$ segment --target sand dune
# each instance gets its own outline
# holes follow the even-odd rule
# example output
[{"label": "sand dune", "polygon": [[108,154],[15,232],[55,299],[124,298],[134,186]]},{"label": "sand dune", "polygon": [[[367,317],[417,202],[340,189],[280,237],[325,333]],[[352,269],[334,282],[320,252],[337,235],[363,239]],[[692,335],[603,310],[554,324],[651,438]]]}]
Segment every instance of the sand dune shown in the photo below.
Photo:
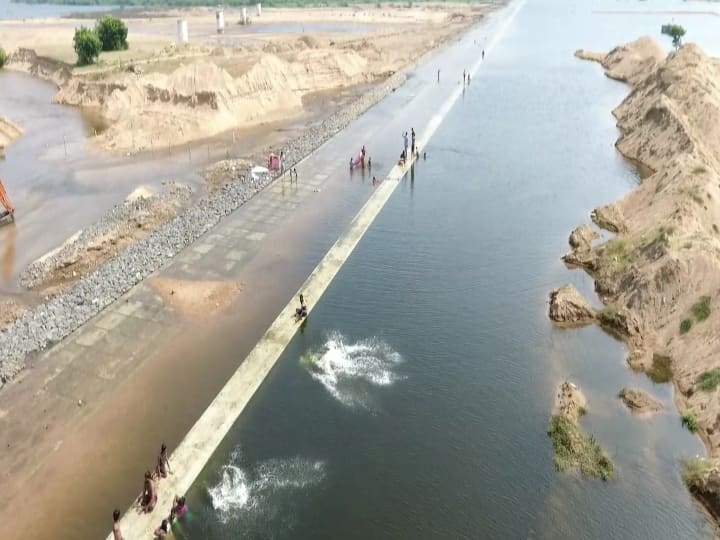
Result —
[{"label": "sand dune", "polygon": [[[597,211],[595,220],[609,229],[621,231],[615,238],[593,250],[594,260],[587,266],[595,269],[596,288],[607,307],[599,317],[626,337],[630,348],[630,364],[637,369],[650,369],[659,356],[670,358],[677,391],[676,400],[682,412],[695,417],[711,458],[716,462],[720,457],[720,403],[712,383],[700,383],[715,374],[720,374],[720,228],[720,63],[691,43],[668,56],[647,38],[613,50],[609,55],[577,54],[602,62],[609,76],[629,82],[633,90],[614,112],[622,135],[615,146],[624,154],[652,169],[640,186],[619,202]],[[710,510],[720,516],[720,498]]]},{"label": "sand dune", "polygon": [[6,118],[0,116],[0,149],[8,146],[16,139],[22,135],[23,131],[22,129]]}]

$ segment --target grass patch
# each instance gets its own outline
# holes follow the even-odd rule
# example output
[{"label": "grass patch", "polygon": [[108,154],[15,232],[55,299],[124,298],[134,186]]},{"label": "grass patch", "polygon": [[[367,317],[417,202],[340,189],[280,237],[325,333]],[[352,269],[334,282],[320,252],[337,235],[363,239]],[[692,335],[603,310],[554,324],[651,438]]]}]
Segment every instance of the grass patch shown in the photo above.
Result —
[{"label": "grass patch", "polygon": [[673,374],[671,366],[672,362],[670,357],[656,354],[653,355],[652,366],[646,372],[647,376],[651,379],[653,383],[662,384],[670,382]]},{"label": "grass patch", "polygon": [[712,370],[704,372],[699,376],[697,380],[698,386],[701,390],[707,391],[711,391],[715,389],[720,383],[720,367]]},{"label": "grass patch", "polygon": [[698,431],[699,425],[695,416],[691,413],[687,413],[683,415],[681,419],[683,427],[687,428],[690,432],[694,434]]},{"label": "grass patch", "polygon": [[598,313],[598,318],[602,321],[608,322],[613,321],[619,312],[619,310],[615,306],[609,305],[602,308]]},{"label": "grass patch", "polygon": [[693,322],[691,319],[684,319],[680,324],[680,334],[686,334],[692,328]]},{"label": "grass patch", "polygon": [[560,415],[553,415],[550,428],[548,433],[552,441],[555,452],[555,466],[558,471],[578,470],[584,475],[609,480],[613,478],[615,473],[613,464],[597,443],[592,436],[587,436],[574,424]]},{"label": "grass patch", "polygon": [[683,481],[688,488],[698,487],[703,481],[710,470],[710,466],[707,460],[703,458],[693,458],[685,461],[682,468],[681,475]]},{"label": "grass patch", "polygon": [[710,316],[711,312],[710,304],[711,300],[709,296],[703,296],[692,306],[691,310],[697,322],[700,322],[705,320]]},{"label": "grass patch", "polygon": [[708,171],[707,170],[704,166],[697,166],[692,169],[692,173],[695,174],[702,174]]},{"label": "grass patch", "polygon": [[614,273],[622,273],[626,269],[628,265],[632,263],[634,258],[632,251],[632,246],[625,240],[618,238],[612,238],[606,245],[604,252],[608,265]]}]

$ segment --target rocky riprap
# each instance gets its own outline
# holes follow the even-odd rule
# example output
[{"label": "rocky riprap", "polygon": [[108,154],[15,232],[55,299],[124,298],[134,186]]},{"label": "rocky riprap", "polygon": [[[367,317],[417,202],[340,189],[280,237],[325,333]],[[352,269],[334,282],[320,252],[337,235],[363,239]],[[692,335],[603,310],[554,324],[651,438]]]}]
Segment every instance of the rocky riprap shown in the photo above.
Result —
[{"label": "rocky riprap", "polygon": [[[192,206],[90,274],[82,278],[65,292],[27,312],[12,324],[0,331],[0,388],[24,368],[28,355],[41,351],[66,337],[149,275],[163,267],[177,254],[220,222],[222,218],[236,210],[273,180],[252,180],[240,181],[241,175],[239,170],[235,182],[227,183],[216,191],[203,197]],[[285,163],[295,164],[308,155],[363,113],[405,82],[406,74],[399,71],[361,96],[353,102],[308,128],[299,136],[285,145]],[[87,238],[92,238],[109,220],[118,219],[114,208],[99,222],[88,228]],[[33,265],[33,269],[24,275],[22,282],[27,285],[34,283],[46,270],[40,265]]]}]

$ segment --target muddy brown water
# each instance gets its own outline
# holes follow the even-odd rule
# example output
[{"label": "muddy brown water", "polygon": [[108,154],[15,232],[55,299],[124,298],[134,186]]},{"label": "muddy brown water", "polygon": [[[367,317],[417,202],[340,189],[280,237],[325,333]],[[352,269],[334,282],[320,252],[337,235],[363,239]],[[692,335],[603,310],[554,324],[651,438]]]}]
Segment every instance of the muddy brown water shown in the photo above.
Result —
[{"label": "muddy brown water", "polygon": [[0,176],[16,209],[14,224],[0,228],[0,296],[18,295],[17,276],[28,264],[58,246],[77,231],[90,225],[140,185],[159,187],[169,180],[193,186],[198,196],[205,192],[205,185],[199,173],[207,164],[221,159],[258,154],[265,147],[277,145],[297,134],[303,126],[353,99],[364,87],[308,96],[304,100],[306,113],[301,117],[282,123],[271,123],[224,134],[203,141],[171,149],[165,148],[132,157],[112,156],[92,147],[92,135],[106,127],[96,113],[51,103],[55,86],[21,73],[4,70],[0,72],[0,115],[7,117],[23,129],[25,133],[7,149],[5,159],[0,161]]}]

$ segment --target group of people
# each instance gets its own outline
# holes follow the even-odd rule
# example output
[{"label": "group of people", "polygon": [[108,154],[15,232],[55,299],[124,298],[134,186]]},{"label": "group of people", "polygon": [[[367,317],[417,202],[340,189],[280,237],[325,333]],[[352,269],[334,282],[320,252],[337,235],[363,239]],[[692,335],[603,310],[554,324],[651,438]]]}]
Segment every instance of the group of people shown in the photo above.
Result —
[{"label": "group of people", "polygon": [[300,303],[300,307],[296,308],[295,315],[296,321],[306,318],[308,314],[307,306],[305,302],[303,294],[300,294],[299,297]]},{"label": "group of people", "polygon": [[404,165],[409,156],[412,157],[419,158],[419,149],[416,145],[416,134],[413,127],[411,130],[411,139],[410,154],[408,154],[408,146],[409,140],[407,131],[403,134],[403,138],[404,148],[400,156],[398,164],[402,166]]},{"label": "group of people", "polygon": [[[279,162],[280,174],[284,176],[285,170],[285,155],[283,150],[280,151]],[[292,183],[294,178],[295,183],[297,184],[298,177],[297,175],[297,171],[295,167],[292,167],[288,170],[290,179],[290,183]]]},{"label": "group of people", "polygon": [[[373,168],[372,167],[372,160],[370,156],[367,156],[367,162],[366,159],[366,149],[364,144],[361,149],[359,157],[360,159],[359,165],[364,168],[366,164],[369,169]],[[351,171],[357,166],[355,163],[356,159],[351,156],[349,162],[349,166]]]},{"label": "group of people", "polygon": [[[159,454],[154,472],[147,470],[144,476],[143,490],[137,500],[137,507],[140,512],[149,513],[153,511],[157,503],[157,490],[156,481],[167,476],[172,473],[170,466],[166,445],[163,443]],[[177,519],[181,519],[187,514],[187,509],[185,497],[176,495],[168,517],[161,520],[160,526],[156,529],[154,533],[157,538],[165,537],[170,531],[172,523]],[[120,519],[121,515],[120,510],[115,509],[113,513],[113,518],[114,522],[113,529],[114,540],[124,540],[120,527]]]},{"label": "group of people", "polygon": [[298,179],[298,175],[297,171],[295,167],[289,169],[289,174],[290,182],[292,185],[293,177],[296,184],[297,184]]}]

